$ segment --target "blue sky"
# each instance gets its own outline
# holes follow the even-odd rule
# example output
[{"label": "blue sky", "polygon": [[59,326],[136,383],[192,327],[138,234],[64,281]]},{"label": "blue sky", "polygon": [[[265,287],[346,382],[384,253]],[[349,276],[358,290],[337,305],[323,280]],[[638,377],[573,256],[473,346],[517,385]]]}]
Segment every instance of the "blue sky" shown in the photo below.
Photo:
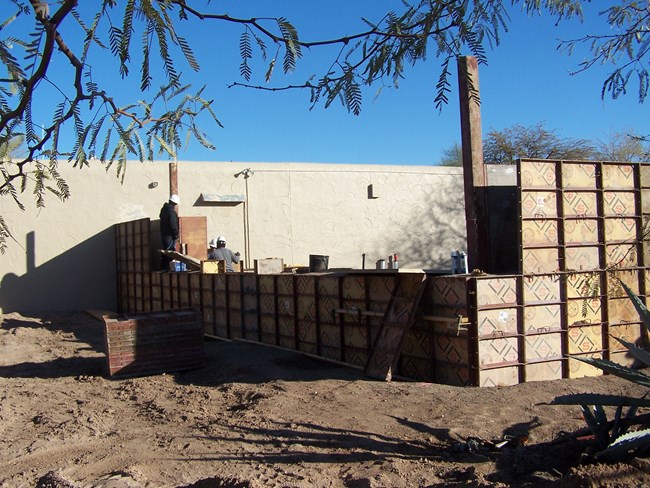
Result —
[{"label": "blue sky", "polygon": [[[228,88],[229,83],[243,80],[239,75],[239,27],[210,21],[182,23],[179,32],[188,38],[203,69],[189,78],[196,86],[207,84],[205,98],[214,99],[213,107],[225,128],[209,126],[209,136],[218,149],[210,152],[193,143],[178,154],[181,160],[262,162],[321,162],[325,163],[430,165],[438,163],[445,149],[460,141],[457,80],[454,67],[449,104],[439,113],[434,104],[440,61],[432,56],[427,62],[408,69],[398,89],[386,87],[376,99],[377,86],[365,89],[361,116],[350,115],[337,101],[328,110],[319,105],[310,110],[309,91],[269,92],[238,87]],[[516,124],[526,126],[542,123],[562,137],[596,140],[607,138],[612,131],[634,131],[639,134],[650,134],[644,105],[639,104],[635,91],[617,100],[600,98],[603,81],[612,68],[597,66],[588,72],[572,76],[582,58],[580,51],[570,56],[556,51],[559,40],[579,37],[587,33],[607,33],[605,20],[595,15],[597,11],[616,1],[601,0],[584,5],[587,16],[584,24],[574,20],[555,26],[555,20],[545,16],[528,17],[515,8],[510,11],[512,20],[509,32],[503,34],[501,45],[488,52],[488,64],[479,67],[484,135],[491,129],[501,130]],[[363,30],[362,15],[375,21],[388,10],[401,8],[399,0],[356,0],[352,2],[296,0],[224,0],[211,3],[210,10],[242,18],[272,16],[285,16],[298,30],[302,40],[310,41],[333,38]],[[312,72],[320,76],[331,59],[331,52],[315,48],[305,52],[296,73],[286,76],[277,71],[274,76],[274,85],[301,84]],[[133,86],[138,86],[137,60],[132,68],[135,79],[130,82],[109,82],[117,66],[94,57],[94,75],[113,89],[120,104],[144,97]],[[265,68],[261,65],[256,68],[252,82],[262,84]],[[178,68],[186,74],[192,74],[180,59]],[[53,70],[64,68],[54,64]]]}]

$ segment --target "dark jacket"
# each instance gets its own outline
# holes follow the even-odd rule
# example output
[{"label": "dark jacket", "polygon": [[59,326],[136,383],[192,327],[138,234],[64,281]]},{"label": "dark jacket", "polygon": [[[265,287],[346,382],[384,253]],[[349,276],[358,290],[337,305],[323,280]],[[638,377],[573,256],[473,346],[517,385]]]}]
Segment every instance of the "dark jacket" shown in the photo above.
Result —
[{"label": "dark jacket", "polygon": [[160,210],[160,232],[161,236],[171,236],[175,240],[179,238],[179,220],[173,204],[166,202]]}]

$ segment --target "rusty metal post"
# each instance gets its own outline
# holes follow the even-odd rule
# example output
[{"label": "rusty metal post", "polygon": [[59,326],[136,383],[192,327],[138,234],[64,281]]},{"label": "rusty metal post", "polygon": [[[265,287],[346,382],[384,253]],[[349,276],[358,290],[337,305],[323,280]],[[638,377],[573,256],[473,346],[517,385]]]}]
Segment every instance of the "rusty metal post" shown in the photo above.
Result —
[{"label": "rusty metal post", "polygon": [[483,157],[478,64],[476,58],[469,56],[458,57],[459,92],[461,123],[463,168],[467,238],[468,270],[478,269],[489,272],[489,239],[487,215],[487,185]]}]

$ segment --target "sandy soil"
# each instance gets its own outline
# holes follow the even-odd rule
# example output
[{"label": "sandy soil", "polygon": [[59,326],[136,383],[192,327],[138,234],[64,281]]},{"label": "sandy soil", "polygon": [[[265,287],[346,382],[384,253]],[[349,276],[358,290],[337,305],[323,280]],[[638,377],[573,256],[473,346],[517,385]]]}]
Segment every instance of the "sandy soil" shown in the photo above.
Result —
[{"label": "sandy soil", "polygon": [[[207,341],[205,347],[208,365],[202,370],[118,380],[107,378],[101,322],[84,313],[30,317],[14,314],[0,316],[0,487],[69,487],[305,487],[568,486],[650,486],[650,459],[638,459],[619,465],[580,465],[581,454],[591,442],[573,435],[584,426],[578,407],[546,406],[555,396],[573,392],[615,392],[640,396],[646,391],[614,377],[605,377],[524,384],[511,387],[481,389],[406,382],[385,383],[366,379],[360,371],[316,360],[296,353],[242,342]],[[494,441],[509,441],[499,449]]]}]

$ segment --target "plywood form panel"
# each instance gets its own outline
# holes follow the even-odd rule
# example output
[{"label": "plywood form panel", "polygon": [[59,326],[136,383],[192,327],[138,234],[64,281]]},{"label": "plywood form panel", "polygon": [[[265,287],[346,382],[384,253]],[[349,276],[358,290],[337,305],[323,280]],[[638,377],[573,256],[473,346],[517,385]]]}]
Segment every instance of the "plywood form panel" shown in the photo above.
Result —
[{"label": "plywood form panel", "polygon": [[517,308],[505,308],[501,309],[481,310],[477,312],[478,337],[499,337],[505,335],[512,335],[517,334],[518,329],[517,312]]},{"label": "plywood form panel", "polygon": [[588,324],[599,324],[603,322],[602,311],[602,300],[599,296],[595,298],[581,298],[571,299],[567,301],[567,324],[570,326],[576,326]]},{"label": "plywood form panel", "polygon": [[524,274],[541,274],[557,272],[560,268],[560,258],[558,248],[540,248],[538,249],[523,249],[522,254],[522,267]]},{"label": "plywood form panel", "polygon": [[635,187],[635,179],[634,172],[635,166],[631,164],[610,164],[604,163],[602,166],[603,180],[607,185],[608,187],[634,189]]},{"label": "plywood form panel", "polygon": [[586,162],[563,162],[561,166],[562,183],[565,188],[596,188],[597,184],[596,175],[597,177],[598,168],[597,164]]},{"label": "plywood form panel", "polygon": [[563,194],[563,205],[564,217],[577,217],[586,218],[596,216],[598,215],[598,195],[596,192],[576,191],[565,191]]},{"label": "plywood form panel", "polygon": [[529,363],[525,365],[525,374],[526,382],[539,381],[548,381],[562,378],[563,365],[563,361],[557,360],[558,361],[553,361],[534,363]]},{"label": "plywood form panel", "polygon": [[568,354],[576,354],[601,351],[603,349],[602,336],[602,330],[600,325],[588,325],[584,326],[574,326],[569,328],[568,333]]},{"label": "plywood form panel", "polygon": [[606,255],[606,260],[605,267],[617,267],[619,268],[634,267],[639,265],[638,247],[639,249],[638,243],[631,243],[629,244],[626,243],[622,244],[607,245],[605,249]]},{"label": "plywood form panel", "polygon": [[519,368],[514,366],[485,370],[480,371],[480,379],[479,386],[483,387],[506,386],[514,385],[519,383]]},{"label": "plywood form panel", "polygon": [[629,242],[636,241],[638,237],[637,234],[638,231],[637,226],[638,219],[630,217],[616,217],[612,218],[606,218],[604,225],[606,242],[617,241],[625,241]]},{"label": "plywood form panel", "polygon": [[492,276],[485,278],[476,278],[476,304],[479,308],[484,306],[508,304],[513,304],[517,303],[517,283],[515,277],[497,277]]},{"label": "plywood form panel", "polygon": [[558,186],[556,170],[556,163],[554,162],[525,160],[521,162],[519,169],[520,173],[520,183],[522,188],[555,188]]},{"label": "plywood form panel", "polygon": [[215,330],[215,334],[219,337],[228,338],[228,314],[226,309],[215,309],[214,312]]},{"label": "plywood form panel", "polygon": [[[588,364],[573,358],[569,358],[569,378],[591,377],[603,375],[603,371],[598,368],[592,366]],[[598,359],[602,359],[602,354],[598,353],[594,354],[589,354],[579,355],[582,357],[588,357]]]},{"label": "plywood form panel", "polygon": [[528,335],[525,337],[526,359],[527,362],[534,362],[540,360],[556,359],[561,360],[563,355],[562,348],[562,339],[564,334],[560,332],[532,335]]},{"label": "plywood form panel", "polygon": [[561,282],[560,275],[556,274],[550,274],[546,275],[527,275],[522,278],[523,296],[523,303],[527,305],[530,304],[558,302],[561,300]]},{"label": "plywood form panel", "polygon": [[565,261],[564,270],[569,271],[581,271],[598,270],[601,268],[600,259],[600,252],[599,247],[595,246],[591,247],[568,247],[565,251]]},{"label": "plywood form panel", "polygon": [[162,282],[162,275],[157,272],[150,273],[151,283],[151,295],[152,311],[158,311],[162,310],[162,290],[161,286]]},{"label": "plywood form panel", "polygon": [[465,276],[429,276],[427,286],[423,298],[423,302],[425,306],[431,304],[455,306],[459,306],[466,307],[467,297],[467,284]]},{"label": "plywood form panel", "polygon": [[603,207],[604,216],[629,217],[633,217],[637,214],[635,193],[631,191],[605,191],[604,194],[604,209]]},{"label": "plywood form panel", "polygon": [[508,363],[514,363],[518,362],[519,356],[518,338],[514,337],[504,337],[500,338],[496,338],[480,340],[478,353],[479,359],[479,364],[481,368]]},{"label": "plywood form panel", "polygon": [[561,329],[562,325],[562,306],[559,304],[545,304],[536,306],[526,305],[523,310],[524,330],[525,334],[531,334],[555,331]]},{"label": "plywood form panel", "polygon": [[564,243],[569,245],[572,244],[595,244],[599,243],[599,222],[597,218],[584,218],[564,219],[563,223],[564,237]]},{"label": "plywood form panel", "polygon": [[521,215],[523,219],[549,219],[558,217],[557,204],[557,195],[555,191],[543,191],[521,190]]},{"label": "plywood form panel", "polygon": [[436,364],[435,371],[435,382],[447,385],[460,386],[466,386],[470,385],[470,379],[469,368],[466,366],[457,366]]},{"label": "plywood form panel", "polygon": [[524,247],[545,246],[556,246],[559,244],[558,237],[558,227],[559,223],[557,220],[538,219],[524,220],[521,223],[521,237]]},{"label": "plywood form panel", "polygon": [[205,216],[179,216],[180,236],[180,242],[187,246],[187,254],[199,260],[207,260],[207,245],[208,241],[207,234],[207,220]]}]

